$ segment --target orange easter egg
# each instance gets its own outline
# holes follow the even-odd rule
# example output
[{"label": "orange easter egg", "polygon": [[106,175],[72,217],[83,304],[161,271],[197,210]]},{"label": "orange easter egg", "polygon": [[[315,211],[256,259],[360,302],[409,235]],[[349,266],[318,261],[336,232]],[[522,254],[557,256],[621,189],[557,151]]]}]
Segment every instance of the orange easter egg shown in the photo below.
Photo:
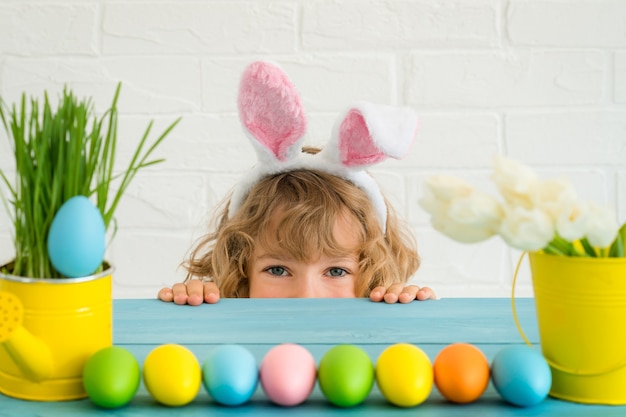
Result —
[{"label": "orange easter egg", "polygon": [[450,401],[456,403],[469,403],[478,399],[484,392],[488,386],[490,375],[489,363],[483,353],[475,346],[465,343],[456,343],[447,346],[441,350],[435,359],[433,367],[435,385],[441,394]]}]

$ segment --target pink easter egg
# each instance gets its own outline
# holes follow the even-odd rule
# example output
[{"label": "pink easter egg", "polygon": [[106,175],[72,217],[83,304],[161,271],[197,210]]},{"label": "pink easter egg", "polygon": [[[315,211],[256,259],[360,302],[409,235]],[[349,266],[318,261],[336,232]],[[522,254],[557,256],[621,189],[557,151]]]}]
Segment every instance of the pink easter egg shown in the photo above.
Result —
[{"label": "pink easter egg", "polygon": [[305,401],[311,393],[314,387],[316,379],[316,366],[314,358],[309,351],[300,345],[292,344],[281,344],[268,351],[261,363],[259,377],[264,392],[271,401],[282,406],[295,406]]}]

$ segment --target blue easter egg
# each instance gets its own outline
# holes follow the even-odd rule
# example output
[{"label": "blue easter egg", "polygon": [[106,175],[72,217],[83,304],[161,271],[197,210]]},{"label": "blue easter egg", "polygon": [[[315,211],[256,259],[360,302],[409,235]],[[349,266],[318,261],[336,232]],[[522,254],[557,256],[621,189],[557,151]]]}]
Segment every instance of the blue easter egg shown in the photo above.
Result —
[{"label": "blue easter egg", "polygon": [[537,350],[524,346],[515,346],[503,349],[497,353],[492,362],[491,370],[494,387],[504,400],[517,406],[526,407],[536,405],[545,399],[549,392],[552,382],[551,372],[549,366],[544,358]]},{"label": "blue easter egg", "polygon": [[53,219],[49,232],[47,242],[49,256],[54,267],[58,272],[68,277],[79,277],[91,275],[102,263],[105,251],[105,226],[100,211],[84,196],[76,196],[67,200],[60,208]]},{"label": "blue easter egg", "polygon": [[236,345],[222,345],[211,352],[203,364],[202,370],[204,386],[211,397],[217,402],[224,405],[235,406],[243,404],[249,400],[256,390],[258,383],[258,368],[255,358],[246,348]]}]

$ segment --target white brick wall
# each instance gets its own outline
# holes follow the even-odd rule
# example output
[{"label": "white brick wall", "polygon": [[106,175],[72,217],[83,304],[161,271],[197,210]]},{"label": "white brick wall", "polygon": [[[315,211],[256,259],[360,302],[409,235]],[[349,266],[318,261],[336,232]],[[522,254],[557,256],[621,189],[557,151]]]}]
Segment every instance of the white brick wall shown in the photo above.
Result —
[{"label": "white brick wall", "polygon": [[[309,142],[322,145],[338,112],[353,101],[364,100],[413,106],[420,114],[422,126],[416,145],[406,160],[386,162],[372,171],[400,213],[410,221],[418,237],[423,263],[414,282],[434,287],[442,297],[509,296],[513,267],[519,255],[495,239],[474,246],[456,243],[435,232],[417,203],[425,176],[446,172],[460,175],[487,189],[492,156],[498,152],[534,166],[542,175],[571,177],[581,196],[614,206],[621,222],[626,221],[626,2],[622,0],[276,0],[208,1],[0,0],[0,95],[11,103],[23,92],[40,96],[45,88],[55,97],[67,83],[81,96],[92,96],[99,110],[109,105],[117,81],[123,81],[120,124],[122,163],[151,118],[156,120],[156,132],[181,115],[182,121],[158,152],[168,161],[139,175],[118,210],[119,230],[109,254],[116,266],[115,297],[153,297],[159,288],[183,278],[178,266],[194,239],[204,231],[211,212],[244,170],[254,162],[254,155],[239,128],[234,100],[239,76],[246,63],[262,57],[280,63],[301,90],[310,118]],[[12,257],[9,221],[3,211],[0,215],[0,262]],[[11,167],[10,151],[3,131],[0,135],[0,165],[7,170]],[[517,293],[531,295],[528,272],[524,267]]]}]

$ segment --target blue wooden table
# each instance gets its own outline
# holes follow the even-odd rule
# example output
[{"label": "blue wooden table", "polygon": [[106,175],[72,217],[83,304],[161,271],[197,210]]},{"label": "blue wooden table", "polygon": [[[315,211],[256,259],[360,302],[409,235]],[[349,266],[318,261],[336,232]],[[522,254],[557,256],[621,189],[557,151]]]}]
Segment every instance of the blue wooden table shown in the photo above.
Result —
[{"label": "blue wooden table", "polygon": [[[288,342],[303,344],[318,361],[330,347],[345,343],[357,344],[367,351],[374,363],[381,352],[390,345],[402,342],[413,343],[425,351],[432,360],[443,347],[456,342],[468,342],[478,346],[490,361],[499,350],[507,346],[523,344],[514,323],[509,299],[448,299],[399,305],[373,303],[365,299],[223,299],[218,304],[195,307],[173,305],[154,300],[114,300],[114,344],[130,349],[141,364],[152,348],[167,343],[178,343],[192,350],[200,362],[204,361],[209,351],[220,344],[231,343],[244,345],[253,353],[259,363],[267,351],[277,344]],[[156,404],[142,384],[131,404],[116,410],[102,410],[87,400],[50,403],[28,402],[0,396],[0,416],[154,416],[210,416],[233,415],[276,416],[329,415],[340,416],[357,415],[452,416],[525,416],[548,415],[573,417],[578,416],[626,416],[626,407],[580,405],[549,398],[537,406],[529,408],[516,408],[502,401],[492,385],[477,402],[467,405],[455,405],[444,400],[434,388],[426,402],[414,408],[402,409],[389,404],[376,387],[362,405],[349,409],[340,409],[327,402],[318,387],[304,404],[289,409],[272,405],[259,387],[250,402],[240,407],[227,407],[216,404],[202,388],[193,403],[180,408],[169,408]],[[518,299],[516,305],[521,323],[531,341],[537,345],[538,337],[533,299]]]}]

